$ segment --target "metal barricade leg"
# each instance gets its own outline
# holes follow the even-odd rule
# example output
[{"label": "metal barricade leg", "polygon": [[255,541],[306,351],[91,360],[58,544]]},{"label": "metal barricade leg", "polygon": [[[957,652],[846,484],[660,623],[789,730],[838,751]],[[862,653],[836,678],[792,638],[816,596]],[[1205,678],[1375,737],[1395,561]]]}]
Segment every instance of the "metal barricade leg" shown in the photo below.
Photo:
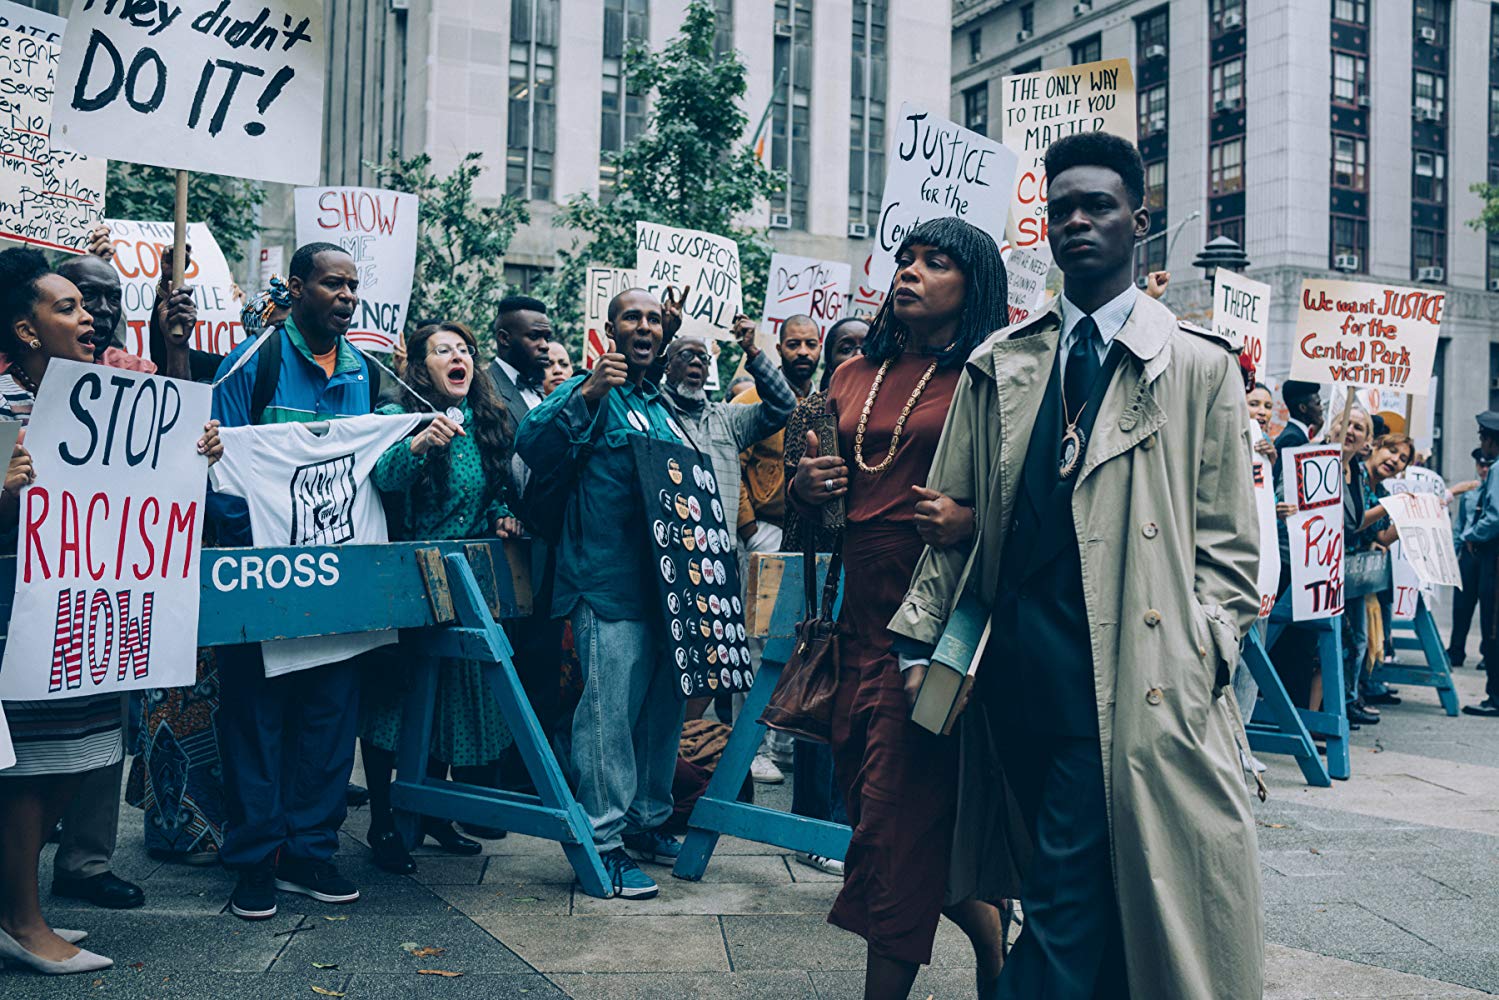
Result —
[{"label": "metal barricade leg", "polygon": [[1299,712],[1292,702],[1278,674],[1271,663],[1257,629],[1252,628],[1245,637],[1244,658],[1259,686],[1261,698],[1258,714],[1269,716],[1267,723],[1251,722],[1247,730],[1251,748],[1255,753],[1288,753],[1294,756],[1308,784],[1320,787],[1330,786],[1331,782],[1327,769]]}]

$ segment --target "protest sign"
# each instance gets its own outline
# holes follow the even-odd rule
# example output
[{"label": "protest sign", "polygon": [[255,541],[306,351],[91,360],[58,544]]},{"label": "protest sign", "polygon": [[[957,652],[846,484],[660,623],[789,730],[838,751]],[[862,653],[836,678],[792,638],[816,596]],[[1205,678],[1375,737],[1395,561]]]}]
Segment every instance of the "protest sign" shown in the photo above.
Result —
[{"label": "protest sign", "polygon": [[878,311],[888,293],[888,283],[877,287],[872,284],[871,271],[875,255],[871,254],[866,256],[860,268],[860,277],[855,281],[850,303],[845,310],[847,315],[864,318],[872,318]]},{"label": "protest sign", "polygon": [[83,253],[89,232],[103,217],[107,161],[52,146],[51,137],[54,80],[59,58],[59,45],[19,31],[0,29],[0,71],[6,82],[0,97],[0,237],[50,250]]},{"label": "protest sign", "polygon": [[1374,283],[1304,279],[1290,370],[1290,379],[1408,392],[1424,392],[1431,376],[1445,300],[1445,292]]},{"label": "protest sign", "polygon": [[294,194],[297,245],[326,241],[340,246],[353,257],[359,273],[358,305],[347,335],[356,346],[383,353],[392,351],[405,323],[415,270],[419,204],[415,194],[358,187],[297,188]]},{"label": "protest sign", "polygon": [[1212,326],[1215,333],[1237,348],[1253,363],[1257,379],[1264,382],[1269,321],[1269,285],[1245,277],[1220,266],[1215,275]]},{"label": "protest sign", "polygon": [[781,322],[794,315],[807,315],[817,324],[821,337],[825,339],[829,328],[842,317],[847,304],[852,268],[846,263],[775,253],[771,259],[761,328],[772,344],[779,337]]},{"label": "protest sign", "polygon": [[1017,162],[1016,154],[995,141],[931,113],[921,104],[903,101],[889,157],[875,246],[868,272],[871,288],[888,289],[895,272],[894,254],[906,234],[923,220],[955,216],[990,234],[998,245],[1002,241]]},{"label": "protest sign", "polygon": [[182,4],[91,0],[74,4],[58,70],[53,136],[57,146],[100,157],[294,184],[317,184],[321,160],[325,57],[329,44],[324,32],[321,0],[278,0],[233,6],[229,0],[183,0]]},{"label": "protest sign", "polygon": [[619,293],[637,286],[634,270],[593,265],[589,265],[586,273],[584,291],[585,334],[583,363],[586,369],[591,370],[597,361],[608,349],[608,340],[605,330],[609,303]]},{"label": "protest sign", "polygon": [[1398,539],[1390,548],[1392,564],[1392,597],[1391,606],[1393,619],[1399,621],[1414,621],[1424,589],[1409,561],[1405,558],[1402,543]]},{"label": "protest sign", "polygon": [[1451,526],[1442,497],[1426,492],[1394,493],[1382,499],[1381,504],[1398,530],[1404,556],[1422,584],[1461,587],[1461,575],[1457,560]]},{"label": "protest sign", "polygon": [[[1278,593],[1281,566],[1277,534],[1276,503],[1273,480],[1273,467],[1259,452],[1251,452],[1253,484],[1259,530],[1260,559],[1257,577],[1260,597],[1259,618],[1266,618],[1274,607]],[[1256,424],[1251,430],[1252,435],[1262,433]]]},{"label": "protest sign", "polygon": [[[173,223],[107,220],[115,253],[112,261],[121,279],[123,313],[119,335],[127,350],[144,357],[148,352],[149,319],[155,302],[163,255],[170,256],[173,240]],[[186,239],[191,247],[191,260],[185,271],[184,282],[191,286],[197,309],[197,319],[191,347],[223,356],[244,339],[240,304],[233,299],[233,280],[226,258],[205,223],[189,223]]]},{"label": "protest sign", "polygon": [[11,700],[62,698],[194,684],[200,581],[198,566],[207,461],[194,447],[210,414],[211,389],[207,386],[137,372],[55,359],[49,365],[26,436],[37,478],[21,494],[15,594],[0,676],[0,698]]},{"label": "protest sign", "polygon": [[279,277],[284,280],[286,276],[284,254],[284,248],[279,246],[261,248],[259,259],[259,290],[269,289],[272,277]]},{"label": "protest sign", "polygon": [[1340,448],[1313,444],[1285,450],[1281,454],[1284,478],[1283,492],[1286,502],[1295,504],[1297,510],[1287,520],[1290,549],[1293,620],[1300,621],[1334,617],[1343,611],[1343,566],[1344,544],[1342,497],[1343,487],[1341,452]]},{"label": "protest sign", "polygon": [[8,0],[0,0],[0,29],[16,31],[39,40],[57,44],[62,41],[67,22],[65,18],[34,9]]},{"label": "protest sign", "polygon": [[1046,297],[1046,279],[1050,269],[1049,259],[1031,250],[1011,249],[1005,259],[1008,298],[1007,323],[1012,325],[1023,322],[1035,315],[1043,308]]},{"label": "protest sign", "polygon": [[1135,86],[1129,60],[1115,59],[1004,77],[1001,82],[1001,133],[1004,144],[1020,156],[1006,236],[1013,247],[1035,251],[1050,263],[1051,255],[1047,237],[1047,182],[1044,165],[1045,150],[1056,140],[1071,134],[1103,131],[1136,142],[1138,125]]},{"label": "protest sign", "polygon": [[685,288],[690,289],[682,314],[681,334],[694,334],[724,340],[730,339],[734,317],[743,312],[740,264],[737,243],[726,237],[647,222],[636,222],[636,273],[640,286],[661,299],[669,285],[679,293]]}]

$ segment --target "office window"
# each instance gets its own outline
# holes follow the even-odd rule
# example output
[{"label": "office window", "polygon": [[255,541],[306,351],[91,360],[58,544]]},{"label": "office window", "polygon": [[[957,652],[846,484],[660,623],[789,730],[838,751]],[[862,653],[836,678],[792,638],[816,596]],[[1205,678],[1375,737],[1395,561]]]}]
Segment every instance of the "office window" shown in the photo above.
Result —
[{"label": "office window", "polygon": [[988,96],[988,83],[984,82],[963,91],[964,119],[964,127],[987,136],[989,99]]},{"label": "office window", "polygon": [[1496,289],[1496,283],[1499,283],[1499,234],[1490,234],[1487,239],[1486,285],[1491,291]]},{"label": "office window", "polygon": [[1210,17],[1213,27],[1219,31],[1233,30],[1243,25],[1244,7],[1244,0],[1210,0]]},{"label": "office window", "polygon": [[1349,135],[1333,134],[1333,184],[1338,187],[1361,191],[1367,190],[1367,144],[1365,139]]},{"label": "office window", "polygon": [[1152,51],[1153,47],[1158,45],[1164,49],[1168,47],[1169,37],[1169,10],[1163,7],[1146,14],[1136,20],[1137,47],[1137,59],[1142,62],[1150,58],[1159,57],[1161,53]]},{"label": "office window", "polygon": [[1243,137],[1239,137],[1210,146],[1210,194],[1219,195],[1240,191],[1243,187]]},{"label": "office window", "polygon": [[969,46],[969,59],[970,63],[977,63],[981,61],[983,55],[982,46],[982,33],[981,29],[975,29],[970,31],[968,36]]},{"label": "office window", "polygon": [[1011,75],[1017,75],[1037,72],[1042,69],[1042,62],[1040,58],[1036,58],[1027,62],[1015,65],[1011,70]]},{"label": "office window", "polygon": [[551,273],[552,269],[543,266],[507,264],[503,268],[504,279],[513,294],[531,294],[540,287]]},{"label": "office window", "polygon": [[1137,100],[1139,121],[1138,126],[1139,135],[1142,139],[1167,130],[1167,86],[1163,84],[1139,92]]},{"label": "office window", "polygon": [[1101,35],[1093,35],[1071,45],[1071,64],[1076,65],[1099,61],[1101,60]]},{"label": "office window", "polygon": [[1333,0],[1332,11],[1332,17],[1337,20],[1362,25],[1367,24],[1367,5],[1366,0]]},{"label": "office window", "polygon": [[849,224],[874,231],[882,201],[885,169],[885,133],[887,58],[886,41],[888,0],[853,0],[851,27],[851,103],[850,107]]},{"label": "office window", "polygon": [[810,114],[812,79],[812,0],[776,0],[772,78],[783,81],[773,96],[770,129],[771,168],[784,173],[788,179],[785,190],[771,198],[771,214],[787,214],[791,228],[805,229],[810,181]]},{"label": "office window", "polygon": [[1020,30],[1027,32],[1034,32],[1034,3],[1028,3],[1021,6],[1019,10],[1020,16]]},{"label": "office window", "polygon": [[1134,272],[1137,278],[1144,278],[1152,272],[1166,269],[1167,236],[1158,236],[1147,241],[1136,244],[1135,255]]},{"label": "office window", "polygon": [[511,196],[547,201],[552,198],[555,143],[555,86],[558,18],[558,0],[514,0],[511,6],[511,37],[509,67],[506,167],[506,190]]},{"label": "office window", "polygon": [[1419,200],[1441,203],[1445,200],[1445,155],[1439,152],[1424,150],[1415,150],[1413,159],[1412,197]]},{"label": "office window", "polygon": [[1351,255],[1357,258],[1355,271],[1367,271],[1368,225],[1364,219],[1355,217],[1333,215],[1331,219],[1330,248],[1332,259],[1331,263],[1335,268],[1338,263],[1337,258]]},{"label": "office window", "polygon": [[611,154],[620,152],[643,130],[646,114],[646,96],[636,84],[626,78],[624,67],[624,55],[631,45],[646,43],[649,33],[649,0],[604,0],[604,33],[601,71],[602,85],[601,111],[600,194],[603,199],[611,198],[615,183],[616,167],[610,160]]},{"label": "office window", "polygon": [[1445,117],[1445,77],[1428,72],[1419,70],[1414,73],[1413,94],[1413,102],[1416,109],[1425,113],[1428,118],[1439,121]]},{"label": "office window", "polygon": [[1165,211],[1166,204],[1166,161],[1158,160],[1144,164],[1144,204],[1154,215]]},{"label": "office window", "polygon": [[1226,237],[1243,247],[1245,242],[1244,235],[1244,220],[1241,216],[1232,218],[1224,219],[1210,225],[1208,231],[1208,241],[1222,236]]},{"label": "office window", "polygon": [[1367,93],[1367,61],[1364,56],[1345,52],[1333,51],[1332,56],[1333,65],[1332,88],[1332,98],[1334,102],[1347,105],[1357,104],[1358,97]]},{"label": "office window", "polygon": [[1499,136],[1499,86],[1491,86],[1490,93],[1488,125],[1490,136]]},{"label": "office window", "polygon": [[724,55],[734,50],[733,0],[715,0],[715,31],[714,50],[717,55]]},{"label": "office window", "polygon": [[1243,102],[1243,88],[1244,58],[1240,56],[1215,64],[1210,71],[1210,87],[1214,110],[1225,110],[1241,106]]},{"label": "office window", "polygon": [[1428,267],[1445,267],[1445,233],[1439,230],[1421,229],[1412,229],[1412,265],[1415,272],[1419,273],[1420,269]]},{"label": "office window", "polygon": [[1445,46],[1448,41],[1448,0],[1414,0],[1414,24],[1417,42]]}]

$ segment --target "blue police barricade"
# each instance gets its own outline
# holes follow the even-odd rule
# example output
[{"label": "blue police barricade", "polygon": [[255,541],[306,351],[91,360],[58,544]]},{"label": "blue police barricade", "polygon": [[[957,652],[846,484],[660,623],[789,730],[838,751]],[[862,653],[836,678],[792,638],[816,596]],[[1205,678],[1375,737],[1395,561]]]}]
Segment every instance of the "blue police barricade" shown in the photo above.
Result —
[{"label": "blue police barricade", "polygon": [[1373,675],[1375,679],[1384,682],[1435,688],[1447,716],[1459,715],[1460,704],[1451,676],[1451,666],[1436,623],[1425,600],[1418,597],[1415,619],[1410,621],[1393,621],[1388,624],[1396,650],[1421,650],[1426,666],[1401,663],[1377,665]]}]

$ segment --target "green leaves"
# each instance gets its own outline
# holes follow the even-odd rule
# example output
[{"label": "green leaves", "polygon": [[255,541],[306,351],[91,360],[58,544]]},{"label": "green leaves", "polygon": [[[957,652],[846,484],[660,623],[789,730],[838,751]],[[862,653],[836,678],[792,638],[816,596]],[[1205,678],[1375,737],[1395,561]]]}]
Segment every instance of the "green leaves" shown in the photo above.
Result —
[{"label": "green leaves", "polygon": [[[195,172],[190,175],[188,194],[188,220],[205,222],[232,265],[241,262],[243,243],[258,235],[257,209],[265,200],[265,190],[258,183],[233,177]],[[171,223],[174,216],[175,172],[169,169],[110,160],[108,164],[105,214],[107,218]]]}]

